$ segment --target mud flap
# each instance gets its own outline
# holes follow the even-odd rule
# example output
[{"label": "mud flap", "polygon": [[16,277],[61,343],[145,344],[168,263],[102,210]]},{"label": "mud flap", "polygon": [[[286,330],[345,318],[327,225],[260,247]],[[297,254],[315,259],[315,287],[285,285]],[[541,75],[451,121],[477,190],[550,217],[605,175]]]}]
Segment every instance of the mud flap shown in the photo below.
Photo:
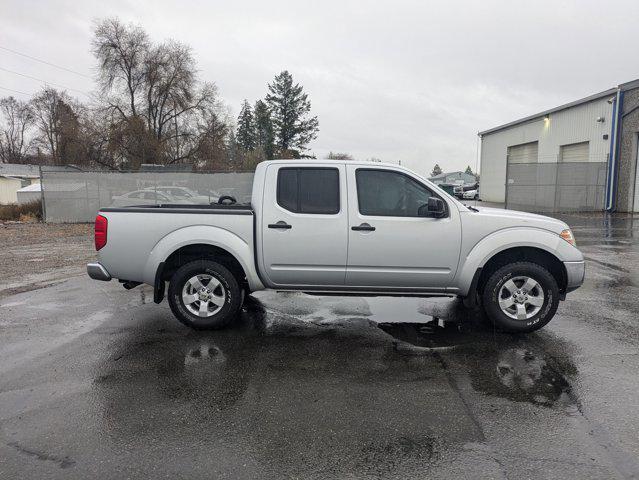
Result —
[{"label": "mud flap", "polygon": [[163,301],[165,294],[165,283],[163,279],[163,271],[165,263],[161,262],[158,267],[155,277],[154,284],[154,296],[153,300],[157,305]]},{"label": "mud flap", "polygon": [[463,303],[465,307],[471,309],[475,307],[479,306],[479,299],[477,293],[478,282],[481,274],[482,268],[478,268],[473,277],[467,296],[463,298]]}]

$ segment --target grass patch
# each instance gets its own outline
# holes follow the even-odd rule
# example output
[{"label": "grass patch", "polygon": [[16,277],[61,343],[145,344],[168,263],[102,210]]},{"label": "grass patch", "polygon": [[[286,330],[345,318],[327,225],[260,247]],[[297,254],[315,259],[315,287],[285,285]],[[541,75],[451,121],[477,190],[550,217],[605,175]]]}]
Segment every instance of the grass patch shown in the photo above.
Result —
[{"label": "grass patch", "polygon": [[31,222],[42,221],[42,204],[40,200],[22,204],[18,204],[0,205],[0,221],[14,221]]}]

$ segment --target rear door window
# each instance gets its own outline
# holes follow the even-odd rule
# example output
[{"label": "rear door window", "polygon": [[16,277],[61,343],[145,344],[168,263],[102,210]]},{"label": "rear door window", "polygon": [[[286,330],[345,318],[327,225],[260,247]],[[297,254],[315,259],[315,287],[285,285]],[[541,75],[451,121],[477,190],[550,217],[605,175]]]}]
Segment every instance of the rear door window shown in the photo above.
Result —
[{"label": "rear door window", "polygon": [[339,187],[339,170],[334,168],[286,168],[278,170],[277,193],[277,203],[285,209],[295,213],[310,214],[337,214],[340,210]]}]

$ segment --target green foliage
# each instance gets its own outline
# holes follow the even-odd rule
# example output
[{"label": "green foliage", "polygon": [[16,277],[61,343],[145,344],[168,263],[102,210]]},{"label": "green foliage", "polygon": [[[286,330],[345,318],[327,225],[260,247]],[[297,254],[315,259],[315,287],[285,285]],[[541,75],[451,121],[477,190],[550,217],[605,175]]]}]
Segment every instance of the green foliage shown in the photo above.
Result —
[{"label": "green foliage", "polygon": [[286,70],[275,76],[273,82],[268,85],[269,92],[266,97],[266,103],[268,104],[271,115],[275,137],[275,143],[279,151],[296,150],[303,151],[312,140],[316,138],[319,128],[317,117],[309,117],[311,105],[307,94],[303,92],[303,87],[298,84],[294,84],[292,75]]},{"label": "green foliage", "polygon": [[254,117],[251,105],[249,104],[247,100],[244,100],[238,119],[236,138],[238,146],[242,148],[246,151],[251,151],[255,149],[256,145],[256,137]]},{"label": "green foliage", "polygon": [[465,171],[466,175],[467,174],[473,175],[473,172],[470,166],[467,166],[466,170]]},{"label": "green foliage", "polygon": [[435,164],[431,173],[431,177],[438,175],[442,173],[443,173],[441,167],[437,164]]},{"label": "green foliage", "polygon": [[262,149],[266,159],[274,159],[274,134],[271,116],[268,106],[263,100],[257,100],[253,110],[255,126],[255,136],[256,146]]}]

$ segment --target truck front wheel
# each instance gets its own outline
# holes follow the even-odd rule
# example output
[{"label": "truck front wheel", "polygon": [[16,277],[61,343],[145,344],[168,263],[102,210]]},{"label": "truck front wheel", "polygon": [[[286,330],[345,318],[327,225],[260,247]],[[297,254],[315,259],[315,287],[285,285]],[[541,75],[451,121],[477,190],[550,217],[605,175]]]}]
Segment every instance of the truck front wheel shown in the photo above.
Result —
[{"label": "truck front wheel", "polygon": [[227,268],[213,261],[207,260],[196,260],[180,267],[173,275],[170,281],[168,296],[168,302],[173,313],[180,322],[192,328],[201,330],[210,329],[219,329],[228,325],[236,316],[241,306],[242,296],[237,280]]},{"label": "truck front wheel", "polygon": [[554,316],[558,307],[559,299],[559,291],[557,282],[553,275],[541,265],[530,262],[517,262],[501,267],[490,275],[484,286],[482,301],[489,322],[504,331],[525,333],[534,331],[546,325]]}]

